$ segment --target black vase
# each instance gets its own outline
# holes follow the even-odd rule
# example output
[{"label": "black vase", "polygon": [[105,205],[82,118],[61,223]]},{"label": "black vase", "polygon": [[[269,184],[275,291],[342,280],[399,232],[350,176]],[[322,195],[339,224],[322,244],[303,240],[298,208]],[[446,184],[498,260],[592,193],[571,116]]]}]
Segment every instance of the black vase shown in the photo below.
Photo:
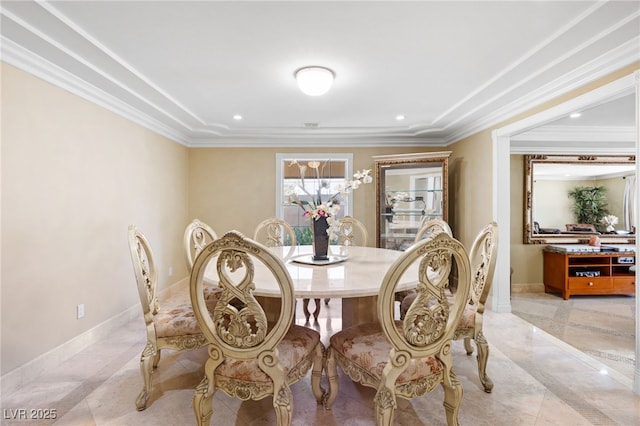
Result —
[{"label": "black vase", "polygon": [[385,206],[385,215],[387,222],[392,223],[394,214],[393,207],[391,206]]},{"label": "black vase", "polygon": [[313,227],[313,261],[323,261],[328,260],[329,236],[327,232],[329,225],[326,217],[320,217],[316,219],[312,219]]}]

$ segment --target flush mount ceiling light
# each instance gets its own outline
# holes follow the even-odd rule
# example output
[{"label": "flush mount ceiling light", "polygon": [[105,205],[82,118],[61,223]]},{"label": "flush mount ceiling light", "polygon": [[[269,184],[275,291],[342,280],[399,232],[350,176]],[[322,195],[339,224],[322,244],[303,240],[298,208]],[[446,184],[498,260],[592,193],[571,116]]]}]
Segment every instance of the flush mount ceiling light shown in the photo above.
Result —
[{"label": "flush mount ceiling light", "polygon": [[308,67],[304,67],[297,70],[294,74],[298,84],[298,86],[302,92],[310,96],[319,96],[325,94],[331,88],[335,75],[333,71],[325,67],[313,66]]}]

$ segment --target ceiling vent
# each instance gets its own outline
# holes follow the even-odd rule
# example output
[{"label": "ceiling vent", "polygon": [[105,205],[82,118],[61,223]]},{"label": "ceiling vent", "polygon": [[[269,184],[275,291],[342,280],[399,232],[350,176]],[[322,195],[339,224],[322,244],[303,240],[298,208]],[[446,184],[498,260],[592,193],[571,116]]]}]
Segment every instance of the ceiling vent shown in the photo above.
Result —
[{"label": "ceiling vent", "polygon": [[311,122],[307,123],[304,123],[304,127],[310,129],[317,129],[319,127],[319,123],[316,123]]}]

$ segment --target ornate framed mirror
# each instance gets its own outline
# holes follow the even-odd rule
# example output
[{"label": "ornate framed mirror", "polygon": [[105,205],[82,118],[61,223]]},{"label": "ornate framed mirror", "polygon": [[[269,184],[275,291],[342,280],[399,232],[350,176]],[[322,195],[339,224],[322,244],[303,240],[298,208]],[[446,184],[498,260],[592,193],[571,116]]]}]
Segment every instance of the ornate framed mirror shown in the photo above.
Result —
[{"label": "ornate framed mirror", "polygon": [[412,244],[419,230],[425,222],[432,218],[441,218],[447,221],[448,211],[448,161],[451,151],[408,154],[374,156],[375,163],[376,201],[376,246],[396,250],[403,250]]},{"label": "ornate framed mirror", "polygon": [[[635,204],[634,200],[635,188],[635,156],[597,155],[540,155],[525,155],[524,244],[546,244],[587,243],[592,235],[597,235],[602,243],[635,244]],[[596,212],[591,216],[583,214],[585,209]],[[586,198],[584,208],[578,203]]]}]

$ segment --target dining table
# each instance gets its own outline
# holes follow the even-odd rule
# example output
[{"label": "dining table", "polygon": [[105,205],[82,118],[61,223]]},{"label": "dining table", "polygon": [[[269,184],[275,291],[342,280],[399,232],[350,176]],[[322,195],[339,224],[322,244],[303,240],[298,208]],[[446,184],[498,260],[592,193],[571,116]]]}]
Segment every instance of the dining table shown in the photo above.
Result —
[{"label": "dining table", "polygon": [[[299,246],[289,255],[289,247],[284,247],[272,247],[271,250],[283,260],[293,282],[295,297],[313,299],[340,298],[342,307],[342,326],[346,327],[358,324],[378,321],[378,312],[377,301],[383,279],[390,266],[401,256],[402,252],[383,248],[352,246],[331,246],[328,261],[313,261],[312,256],[313,250],[312,246]],[[260,262],[255,262],[255,272],[254,279],[255,287],[254,294],[262,299],[261,303],[267,312],[278,312],[280,290],[273,277]],[[402,276],[396,291],[404,291],[415,287],[418,279],[416,264]]]}]

